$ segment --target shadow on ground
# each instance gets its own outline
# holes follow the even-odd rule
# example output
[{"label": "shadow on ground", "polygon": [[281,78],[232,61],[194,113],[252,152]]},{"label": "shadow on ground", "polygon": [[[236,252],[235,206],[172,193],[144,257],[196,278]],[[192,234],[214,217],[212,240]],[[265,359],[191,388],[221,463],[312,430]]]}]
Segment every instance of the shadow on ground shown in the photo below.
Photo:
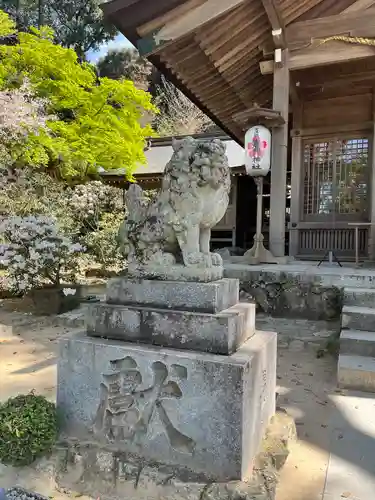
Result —
[{"label": "shadow on ground", "polygon": [[295,343],[285,346],[280,337],[278,359],[278,393],[277,404],[295,418],[299,441],[293,446],[286,465],[281,474],[277,500],[334,500],[344,498],[351,500],[367,500],[369,491],[375,492],[375,395],[338,390],[336,382],[337,359],[328,354],[321,359],[316,358],[317,346],[310,344],[299,349]]}]

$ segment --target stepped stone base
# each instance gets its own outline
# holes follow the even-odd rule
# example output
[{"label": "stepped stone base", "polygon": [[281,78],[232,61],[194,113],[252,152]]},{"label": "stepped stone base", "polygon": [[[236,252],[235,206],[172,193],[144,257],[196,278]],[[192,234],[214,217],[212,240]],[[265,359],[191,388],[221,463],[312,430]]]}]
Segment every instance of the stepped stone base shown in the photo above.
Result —
[{"label": "stepped stone base", "polygon": [[181,468],[205,477],[207,481],[247,480],[251,475],[253,462],[266,428],[275,410],[276,356],[276,333],[258,332],[233,355],[225,356],[161,348],[90,338],[83,334],[61,340],[58,368],[58,382],[57,405],[62,419],[64,436],[105,447],[118,455],[138,457],[144,465],[164,464]]},{"label": "stepped stone base", "polygon": [[237,304],[239,295],[239,282],[235,279],[224,279],[208,283],[198,283],[167,281],[135,280],[130,280],[123,277],[118,277],[108,281],[106,297],[107,303],[119,305],[136,306],[146,306],[150,308],[172,309],[182,311],[191,311],[209,313],[215,314]]},{"label": "stepped stone base", "polygon": [[132,342],[143,343],[173,348],[215,353],[224,355],[231,354],[255,333],[255,304],[239,303],[239,281],[234,279],[224,279],[209,283],[200,283],[142,280],[128,280],[122,276],[109,281],[106,297],[107,303],[94,304],[87,310],[86,329],[89,336]]},{"label": "stepped stone base", "polygon": [[101,303],[94,304],[87,310],[86,325],[88,335],[94,337],[100,337],[131,342],[139,342],[180,349],[184,349],[222,354],[231,354],[244,342],[255,333],[255,304],[240,303],[216,314],[198,313],[186,311],[175,311],[142,307],[134,307]]}]

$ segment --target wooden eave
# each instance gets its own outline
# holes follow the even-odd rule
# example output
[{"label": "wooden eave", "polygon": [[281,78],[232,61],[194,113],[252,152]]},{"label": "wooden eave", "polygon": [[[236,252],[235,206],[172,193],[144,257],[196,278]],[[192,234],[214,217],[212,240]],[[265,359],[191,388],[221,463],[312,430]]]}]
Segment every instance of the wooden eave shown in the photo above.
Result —
[{"label": "wooden eave", "polygon": [[[136,47],[141,48],[151,62],[218,125],[222,130],[239,143],[243,144],[243,128],[250,124],[252,110],[256,108],[272,109],[273,78],[270,64],[268,74],[262,75],[260,68],[265,53],[273,54],[275,47],[288,48],[287,43],[297,44],[299,52],[291,55],[296,59],[294,70],[301,69],[307,58],[316,51],[324,52],[323,59],[330,48],[302,48],[311,45],[311,36],[334,34],[334,26],[343,26],[350,35],[365,36],[359,25],[365,23],[368,36],[375,33],[375,0],[172,0],[113,0],[102,6],[105,15]],[[353,60],[375,56],[375,48],[344,47]],[[336,16],[344,13],[348,18],[332,18],[335,22],[330,32],[330,24],[319,19],[315,24],[314,19],[330,16]],[[374,15],[373,27],[362,13],[369,8],[369,16]],[[306,26],[307,39],[301,30]],[[357,30],[347,30],[354,25]]]}]

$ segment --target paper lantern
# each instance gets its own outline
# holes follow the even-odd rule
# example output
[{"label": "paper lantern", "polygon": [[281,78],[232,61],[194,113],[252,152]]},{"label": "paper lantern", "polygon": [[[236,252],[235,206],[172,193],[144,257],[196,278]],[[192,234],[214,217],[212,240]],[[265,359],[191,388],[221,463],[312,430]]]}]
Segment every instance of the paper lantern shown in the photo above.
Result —
[{"label": "paper lantern", "polygon": [[270,169],[271,153],[271,132],[265,127],[260,125],[250,128],[245,135],[245,166],[247,174],[253,176],[266,176]]}]

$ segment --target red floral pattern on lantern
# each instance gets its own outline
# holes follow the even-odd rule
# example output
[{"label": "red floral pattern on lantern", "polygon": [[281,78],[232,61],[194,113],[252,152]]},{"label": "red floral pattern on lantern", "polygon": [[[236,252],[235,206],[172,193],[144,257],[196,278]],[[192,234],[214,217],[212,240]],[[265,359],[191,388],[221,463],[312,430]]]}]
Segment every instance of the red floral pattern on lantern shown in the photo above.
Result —
[{"label": "red floral pattern on lantern", "polygon": [[258,159],[262,158],[268,146],[268,144],[266,140],[261,140],[258,133],[256,132],[253,137],[251,143],[250,141],[247,145],[247,150],[248,154],[251,158]]}]

